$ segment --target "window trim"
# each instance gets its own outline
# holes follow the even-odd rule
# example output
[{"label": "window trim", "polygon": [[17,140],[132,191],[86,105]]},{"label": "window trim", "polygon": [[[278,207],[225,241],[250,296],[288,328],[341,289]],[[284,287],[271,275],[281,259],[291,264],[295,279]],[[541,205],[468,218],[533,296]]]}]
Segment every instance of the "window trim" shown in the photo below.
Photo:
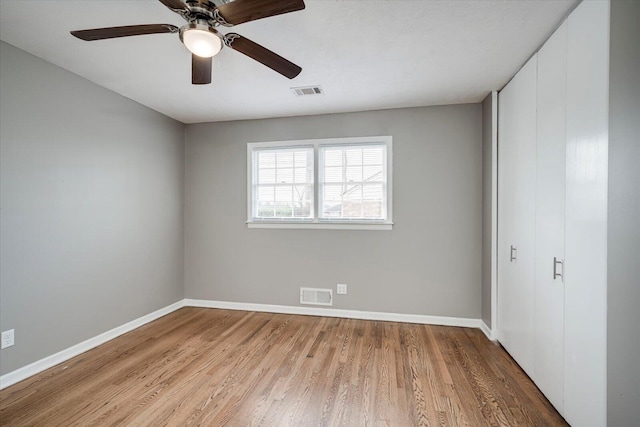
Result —
[{"label": "window trim", "polygon": [[[246,223],[248,228],[325,229],[374,230],[391,230],[393,225],[393,200],[392,196],[393,192],[393,142],[391,136],[371,136],[369,137],[356,137],[298,140],[262,142],[247,143],[247,218]],[[320,198],[319,181],[320,167],[319,150],[321,146],[334,145],[364,145],[382,143],[386,146],[386,201],[386,220],[356,219],[333,219],[319,218]],[[294,148],[297,147],[313,147],[314,172],[313,189],[314,194],[313,203],[313,219],[297,219],[293,218],[279,219],[253,219],[253,179],[254,169],[253,156],[256,149],[275,148]]]}]

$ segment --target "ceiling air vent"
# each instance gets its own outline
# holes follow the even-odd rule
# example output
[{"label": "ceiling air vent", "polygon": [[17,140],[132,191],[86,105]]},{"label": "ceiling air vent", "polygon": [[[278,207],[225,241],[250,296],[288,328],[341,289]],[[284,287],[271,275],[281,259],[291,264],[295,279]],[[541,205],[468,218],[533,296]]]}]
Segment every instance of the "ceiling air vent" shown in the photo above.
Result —
[{"label": "ceiling air vent", "polygon": [[323,305],[332,305],[332,289],[305,288],[300,287],[300,304]]},{"label": "ceiling air vent", "polygon": [[305,87],[301,87],[291,88],[292,92],[297,96],[316,95],[322,94],[323,92],[321,87],[319,86],[309,86]]}]

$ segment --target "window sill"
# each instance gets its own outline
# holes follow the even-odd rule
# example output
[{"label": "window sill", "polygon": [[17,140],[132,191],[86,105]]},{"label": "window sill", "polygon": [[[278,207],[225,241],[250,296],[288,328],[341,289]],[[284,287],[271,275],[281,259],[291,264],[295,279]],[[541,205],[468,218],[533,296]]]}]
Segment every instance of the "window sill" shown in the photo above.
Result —
[{"label": "window sill", "polygon": [[393,222],[377,223],[345,222],[279,222],[247,221],[246,223],[248,228],[279,229],[318,229],[341,230],[363,230],[386,231],[392,230]]}]

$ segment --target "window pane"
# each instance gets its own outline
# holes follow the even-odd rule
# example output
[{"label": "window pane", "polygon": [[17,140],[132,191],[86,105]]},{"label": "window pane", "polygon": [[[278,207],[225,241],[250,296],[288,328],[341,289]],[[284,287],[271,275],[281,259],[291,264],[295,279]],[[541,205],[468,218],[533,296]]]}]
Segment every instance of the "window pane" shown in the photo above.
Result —
[{"label": "window pane", "polygon": [[322,218],[368,219],[384,219],[386,172],[384,163],[386,146],[382,145],[376,146],[368,145],[356,146],[342,146],[321,147],[320,151],[321,185],[323,198],[320,202],[322,208],[320,214]]},{"label": "window pane", "polygon": [[324,188],[324,199],[327,200],[336,200],[340,201],[342,198],[343,186],[341,185],[335,185],[331,184],[333,185],[325,185]]},{"label": "window pane", "polygon": [[279,183],[293,183],[294,179],[294,172],[293,168],[279,168],[277,171],[276,182]]},{"label": "window pane", "polygon": [[257,210],[257,217],[262,218],[263,218],[273,217],[275,212],[273,203],[260,202],[258,205]]},{"label": "window pane", "polygon": [[362,218],[362,201],[345,201],[343,204],[343,218]]},{"label": "window pane", "polygon": [[308,163],[308,159],[307,152],[298,151],[294,153],[294,166],[297,167],[301,167],[306,168],[309,166]]},{"label": "window pane", "polygon": [[383,170],[383,165],[377,166],[363,166],[363,181],[370,182],[380,182],[384,181]]},{"label": "window pane", "polygon": [[362,148],[351,148],[345,150],[346,164],[349,165],[361,165],[362,163]]},{"label": "window pane", "polygon": [[289,168],[293,167],[294,151],[290,151],[286,150],[288,151],[277,152],[276,155],[276,162],[277,168]]},{"label": "window pane", "polygon": [[362,181],[363,177],[362,168],[361,166],[350,166],[346,168],[346,180],[347,182],[351,182],[355,181],[358,182]]},{"label": "window pane", "polygon": [[279,202],[291,202],[292,200],[292,187],[290,186],[278,186],[275,191],[276,195],[276,201]]},{"label": "window pane", "polygon": [[375,200],[382,201],[383,197],[383,184],[372,184],[363,186],[363,200]]},{"label": "window pane", "polygon": [[306,218],[311,216],[311,206],[308,204],[304,206],[294,206],[294,211],[293,216],[297,218]]},{"label": "window pane", "polygon": [[334,201],[328,201],[323,205],[323,209],[322,216],[324,218],[342,218],[342,203]]},{"label": "window pane", "polygon": [[271,184],[275,183],[276,175],[276,170],[274,169],[258,169],[257,173],[258,175],[258,184]]},{"label": "window pane", "polygon": [[312,181],[312,176],[310,176],[310,173],[312,173],[309,169],[305,168],[295,168],[294,173],[294,179],[296,183],[306,183]]},{"label": "window pane", "polygon": [[325,166],[342,166],[343,158],[343,149],[338,149],[324,148],[324,162]]},{"label": "window pane", "polygon": [[313,201],[314,159],[312,147],[284,147],[280,149],[274,148],[257,149],[253,157],[255,174],[253,184],[252,201],[255,210],[252,215],[256,218],[313,218]]},{"label": "window pane", "polygon": [[378,219],[383,217],[382,212],[383,205],[382,202],[364,201],[363,204],[363,217],[370,219]]},{"label": "window pane", "polygon": [[310,199],[309,188],[306,186],[302,186],[298,185],[293,187],[293,200],[300,203],[311,200]]},{"label": "window pane", "polygon": [[275,190],[274,186],[262,186],[258,187],[258,201],[261,202],[271,202],[275,201]]},{"label": "window pane", "polygon": [[336,167],[326,167],[324,171],[324,178],[325,182],[333,182],[338,183],[343,181],[343,168],[340,166]]},{"label": "window pane", "polygon": [[291,204],[287,203],[277,203],[276,208],[276,212],[275,216],[279,218],[286,217],[292,217],[293,211]]},{"label": "window pane", "polygon": [[360,185],[346,185],[343,194],[343,199],[346,200],[361,200],[362,198],[362,186]]},{"label": "window pane", "polygon": [[258,162],[260,169],[265,168],[276,168],[276,153],[272,151],[261,151],[257,154],[259,155]]},{"label": "window pane", "polygon": [[376,147],[374,148],[367,148],[363,149],[363,164],[368,165],[383,165],[383,159],[384,149],[381,147]]}]

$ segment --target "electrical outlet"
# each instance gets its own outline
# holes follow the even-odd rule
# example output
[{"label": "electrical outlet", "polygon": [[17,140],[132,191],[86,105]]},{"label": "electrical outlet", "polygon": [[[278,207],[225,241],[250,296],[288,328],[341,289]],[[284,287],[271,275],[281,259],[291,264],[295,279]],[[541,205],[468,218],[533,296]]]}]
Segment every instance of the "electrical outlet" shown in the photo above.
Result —
[{"label": "electrical outlet", "polygon": [[347,284],[337,284],[337,294],[347,294]]},{"label": "electrical outlet", "polygon": [[14,329],[13,329],[6,331],[2,332],[1,337],[1,349],[2,349],[13,346],[14,344]]}]

